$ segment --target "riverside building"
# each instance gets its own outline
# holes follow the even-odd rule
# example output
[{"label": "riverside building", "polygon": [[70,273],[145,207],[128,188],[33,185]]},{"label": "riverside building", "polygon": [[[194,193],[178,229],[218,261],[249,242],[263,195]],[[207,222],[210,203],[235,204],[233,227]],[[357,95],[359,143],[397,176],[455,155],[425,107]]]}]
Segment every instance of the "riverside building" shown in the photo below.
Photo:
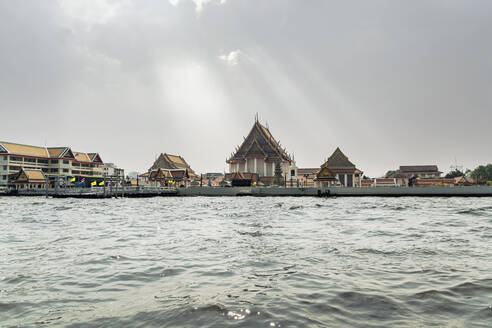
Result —
[{"label": "riverside building", "polygon": [[229,166],[229,173],[233,174],[237,172],[259,175],[258,182],[266,185],[270,184],[275,173],[276,164],[280,164],[282,175],[288,185],[292,184],[292,182],[297,182],[297,168],[293,159],[273,136],[268,128],[259,123],[258,119],[255,119],[255,123],[247,136],[239,147],[237,147],[226,162]]},{"label": "riverside building", "polygon": [[[338,147],[334,152],[321,167],[321,169],[317,176],[317,180],[320,181],[326,180],[331,185],[338,185],[346,187],[360,187],[362,184],[363,172],[356,168],[356,167]],[[339,182],[334,182],[333,179],[334,178]]]},{"label": "riverside building", "polygon": [[193,180],[199,179],[199,177],[193,170],[183,157],[178,155],[173,155],[165,153],[161,153],[147,172],[138,176],[138,183],[154,185],[168,186],[169,184],[180,186],[189,186]]},{"label": "riverside building", "polygon": [[[0,142],[0,186],[14,185],[14,178],[22,178],[22,185],[28,186],[32,185],[39,186],[39,183],[48,183],[53,184],[58,180],[67,181],[73,179],[73,182],[83,181],[87,184],[92,181],[96,180],[100,181],[104,177],[103,162],[98,153],[88,153],[72,151],[70,147],[42,147],[5,142]],[[31,184],[29,180],[30,176],[37,177],[32,179],[36,183]],[[24,170],[23,174],[18,173]]]}]

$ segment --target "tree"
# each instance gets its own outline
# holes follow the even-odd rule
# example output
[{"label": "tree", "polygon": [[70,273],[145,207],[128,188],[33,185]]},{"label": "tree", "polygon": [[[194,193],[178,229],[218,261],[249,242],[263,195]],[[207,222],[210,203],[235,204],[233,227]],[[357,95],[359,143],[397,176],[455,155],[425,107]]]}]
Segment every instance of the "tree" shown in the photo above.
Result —
[{"label": "tree", "polygon": [[392,176],[396,173],[398,172],[395,170],[390,170],[386,172],[385,177],[388,178]]},{"label": "tree", "polygon": [[488,182],[488,181],[492,181],[492,164],[489,164],[485,165],[481,165],[471,172],[471,177],[479,184],[484,184]]},{"label": "tree", "polygon": [[456,170],[451,171],[445,175],[445,178],[449,179],[464,176],[465,174],[463,172],[458,169],[454,169]]},{"label": "tree", "polygon": [[282,171],[280,163],[276,163],[275,167],[274,176],[272,180],[272,185],[279,186],[283,185],[284,184],[284,180],[282,175]]}]

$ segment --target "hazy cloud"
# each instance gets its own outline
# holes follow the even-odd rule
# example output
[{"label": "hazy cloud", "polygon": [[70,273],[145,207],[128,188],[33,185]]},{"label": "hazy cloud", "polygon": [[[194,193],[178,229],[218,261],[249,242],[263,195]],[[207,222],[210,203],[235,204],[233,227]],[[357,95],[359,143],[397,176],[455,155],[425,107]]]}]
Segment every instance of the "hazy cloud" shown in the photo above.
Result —
[{"label": "hazy cloud", "polygon": [[201,13],[203,10],[205,5],[211,2],[216,2],[221,5],[226,3],[227,0],[169,0],[170,4],[171,4],[176,7],[177,6],[178,6],[180,2],[191,1],[195,4],[195,9],[197,13]]},{"label": "hazy cloud", "polygon": [[219,56],[219,59],[223,61],[229,65],[234,66],[238,64],[239,55],[241,54],[240,50],[235,50],[233,51],[228,52],[230,53],[223,54]]},{"label": "hazy cloud", "polygon": [[469,169],[492,160],[489,142],[492,138],[492,43],[488,42],[492,26],[492,1],[431,0],[427,1],[291,1],[287,0],[229,1],[135,1],[0,1],[0,139],[29,144],[68,145],[79,151],[98,151],[106,162],[114,162],[128,170],[146,170],[159,152],[180,153],[199,172],[224,170],[226,158],[248,133],[257,111],[262,122],[268,121],[271,131],[295,157],[300,167],[317,167],[338,145],[358,167],[370,175],[379,175],[402,164],[438,164],[443,172],[456,160]]}]

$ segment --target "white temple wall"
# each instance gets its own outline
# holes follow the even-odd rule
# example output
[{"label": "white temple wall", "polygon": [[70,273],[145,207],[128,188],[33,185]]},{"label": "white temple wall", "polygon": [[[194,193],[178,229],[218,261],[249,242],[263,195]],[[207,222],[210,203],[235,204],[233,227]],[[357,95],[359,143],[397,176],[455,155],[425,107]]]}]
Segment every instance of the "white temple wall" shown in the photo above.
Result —
[{"label": "white temple wall", "polygon": [[246,172],[246,163],[240,163],[239,166],[239,172]]},{"label": "white temple wall", "polygon": [[255,172],[254,169],[254,159],[247,159],[247,165],[246,172]]}]

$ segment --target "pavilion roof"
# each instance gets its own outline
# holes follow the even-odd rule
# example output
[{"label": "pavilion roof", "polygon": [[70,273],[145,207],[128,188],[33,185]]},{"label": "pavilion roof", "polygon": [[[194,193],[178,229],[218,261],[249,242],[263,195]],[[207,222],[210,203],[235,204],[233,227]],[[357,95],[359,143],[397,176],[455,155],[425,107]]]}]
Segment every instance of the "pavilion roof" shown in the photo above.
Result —
[{"label": "pavilion roof", "polygon": [[341,151],[339,147],[338,146],[334,152],[322,166],[323,167],[325,166],[331,169],[345,169],[349,168],[351,169],[355,169],[355,165],[350,161],[349,160],[347,156]]},{"label": "pavilion roof", "polygon": [[170,170],[175,169],[186,169],[189,173],[193,175],[195,174],[188,163],[186,162],[184,158],[178,155],[173,155],[165,153],[161,153],[152,166],[150,170],[158,169],[158,168]]}]

